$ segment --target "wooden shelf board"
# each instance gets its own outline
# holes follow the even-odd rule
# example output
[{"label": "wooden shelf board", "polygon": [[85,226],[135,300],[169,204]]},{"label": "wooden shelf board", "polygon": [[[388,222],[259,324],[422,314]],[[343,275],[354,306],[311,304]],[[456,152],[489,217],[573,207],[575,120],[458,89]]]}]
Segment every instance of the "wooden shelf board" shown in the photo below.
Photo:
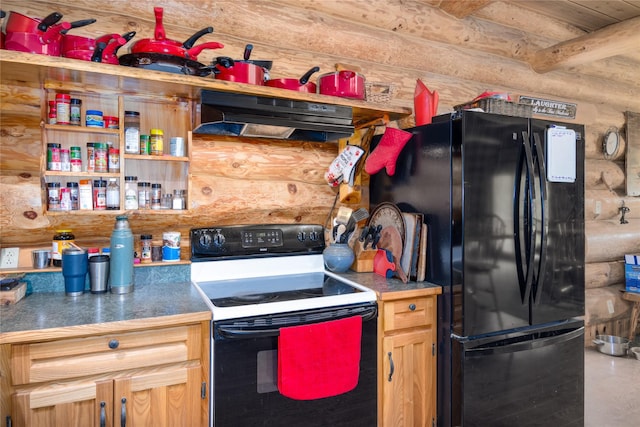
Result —
[{"label": "wooden shelf board", "polygon": [[316,94],[311,94],[276,88],[216,80],[210,77],[198,77],[94,62],[5,50],[0,50],[0,79],[3,84],[23,84],[28,86],[47,85],[52,82],[76,84],[81,85],[86,92],[109,90],[122,94],[141,95],[157,95],[198,100],[202,89],[239,93],[337,105],[349,106],[353,108],[353,120],[356,127],[366,125],[386,116],[392,121],[408,116],[413,112],[408,108],[374,104],[363,101]]}]

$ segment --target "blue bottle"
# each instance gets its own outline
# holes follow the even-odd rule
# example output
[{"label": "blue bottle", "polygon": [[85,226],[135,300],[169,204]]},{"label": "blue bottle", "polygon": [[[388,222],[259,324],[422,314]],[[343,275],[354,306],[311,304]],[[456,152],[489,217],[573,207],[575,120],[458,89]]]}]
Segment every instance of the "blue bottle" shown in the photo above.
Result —
[{"label": "blue bottle", "polygon": [[133,291],[134,240],[132,232],[126,215],[121,215],[116,217],[114,229],[111,236],[110,245],[110,265],[109,280],[111,293],[118,294],[128,293]]}]

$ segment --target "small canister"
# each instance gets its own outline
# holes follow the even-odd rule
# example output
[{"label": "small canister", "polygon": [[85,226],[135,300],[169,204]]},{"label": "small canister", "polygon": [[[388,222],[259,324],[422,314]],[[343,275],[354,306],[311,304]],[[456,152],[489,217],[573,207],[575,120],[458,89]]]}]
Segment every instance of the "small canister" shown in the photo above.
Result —
[{"label": "small canister", "polygon": [[185,156],[185,151],[184,138],[180,137],[172,137],[170,140],[170,153],[172,156],[183,157]]},{"label": "small canister", "polygon": [[138,209],[150,209],[150,183],[146,182],[138,182],[137,186],[138,192]]},{"label": "small canister", "polygon": [[70,100],[70,125],[81,126],[81,110],[82,100],[74,98]]},{"label": "small canister", "polygon": [[103,117],[104,123],[104,127],[110,129],[119,129],[119,121],[118,117],[112,116],[105,116]]},{"label": "small canister", "polygon": [[87,110],[85,117],[85,123],[87,127],[100,128],[104,128],[104,124],[103,115],[102,111],[98,110]]},{"label": "small canister", "polygon": [[141,253],[140,257],[141,259],[141,263],[152,263],[152,235],[148,234],[142,234],[141,237]]},{"label": "small canister", "polygon": [[151,129],[150,133],[151,155],[163,155],[164,150],[163,141],[163,130],[159,129]]},{"label": "small canister", "polygon": [[56,94],[57,124],[67,125],[70,124],[70,103],[71,99],[70,95],[66,94]]},{"label": "small canister", "polygon": [[140,150],[139,154],[144,155],[150,155],[151,153],[151,149],[150,136],[148,135],[140,135]]},{"label": "small canister", "polygon": [[180,243],[181,237],[180,232],[163,232],[162,262],[176,262],[180,260]]},{"label": "small canister", "polygon": [[137,177],[135,176],[125,176],[125,210],[138,209],[139,207],[138,200]]}]

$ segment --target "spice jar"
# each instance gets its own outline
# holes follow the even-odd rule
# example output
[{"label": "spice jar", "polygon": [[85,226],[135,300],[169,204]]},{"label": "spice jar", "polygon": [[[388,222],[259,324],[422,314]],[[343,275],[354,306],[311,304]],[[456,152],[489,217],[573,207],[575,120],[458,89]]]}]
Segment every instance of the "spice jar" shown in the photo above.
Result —
[{"label": "spice jar", "polygon": [[81,147],[75,146],[70,147],[70,166],[71,172],[82,172],[82,162]]},{"label": "spice jar", "polygon": [[86,171],[89,172],[94,172],[95,170],[95,143],[93,142],[87,142],[86,147],[87,145],[87,164]]},{"label": "spice jar", "polygon": [[163,155],[164,148],[163,147],[163,130],[159,129],[151,129],[150,133],[151,155]]},{"label": "spice jar", "polygon": [[94,172],[108,172],[108,143],[94,142]]},{"label": "spice jar", "polygon": [[60,182],[51,182],[47,184],[47,208],[51,211],[60,210],[60,190],[61,186]]},{"label": "spice jar", "polygon": [[184,190],[178,189],[174,189],[173,191],[173,195],[172,208],[175,210],[182,210],[186,208],[185,193],[187,192]]},{"label": "spice jar", "polygon": [[141,237],[141,250],[140,255],[141,263],[152,263],[152,235],[148,234],[142,234]]},{"label": "spice jar", "polygon": [[107,186],[106,193],[106,208],[109,210],[120,210],[120,189],[117,182],[116,178],[109,178],[109,182]]},{"label": "spice jar", "polygon": [[161,262],[163,258],[162,253],[163,244],[163,240],[154,240],[152,241],[151,252],[151,256],[152,262]]},{"label": "spice jar", "polygon": [[74,98],[70,100],[70,125],[81,126],[81,110],[82,100]]},{"label": "spice jar", "polygon": [[118,117],[112,116],[104,116],[103,119],[104,123],[104,127],[110,129],[119,129],[119,121]]},{"label": "spice jar", "polygon": [[60,151],[60,155],[61,171],[65,172],[69,172],[71,169],[70,154],[70,150],[68,149],[61,149]]},{"label": "spice jar", "polygon": [[119,173],[120,169],[120,162],[119,149],[110,147],[108,150],[108,169],[109,173]]},{"label": "spice jar", "polygon": [[157,183],[153,183],[152,185],[151,183],[151,209],[161,209],[161,203],[162,195],[161,184]]},{"label": "spice jar", "polygon": [[71,203],[71,210],[78,210],[79,208],[79,186],[78,182],[67,182],[67,188],[69,188]]},{"label": "spice jar", "polygon": [[54,267],[62,267],[62,254],[64,249],[70,248],[74,245],[75,237],[72,233],[72,230],[66,229],[62,229],[60,230],[56,230],[56,233],[53,237],[51,256]]},{"label": "spice jar", "polygon": [[138,182],[138,209],[150,209],[150,183],[146,182]]},{"label": "spice jar", "polygon": [[57,112],[55,99],[51,101],[48,101],[49,107],[48,120],[48,124],[57,124]]},{"label": "spice jar", "polygon": [[70,95],[66,94],[56,94],[56,98],[57,124],[66,125],[70,124],[70,103],[71,99]]},{"label": "spice jar", "polygon": [[140,150],[139,154],[144,155],[149,155],[151,154],[151,150],[150,137],[149,135],[140,135]]},{"label": "spice jar", "polygon": [[139,209],[138,198],[138,191],[137,187],[138,185],[136,176],[125,176],[125,210],[135,209]]},{"label": "spice jar", "polygon": [[135,111],[125,111],[124,124],[125,146],[125,153],[128,154],[144,154],[140,152],[140,113]]},{"label": "spice jar", "polygon": [[60,156],[61,144],[57,143],[47,143],[47,170],[54,171],[61,171],[61,160]]},{"label": "spice jar", "polygon": [[106,194],[107,180],[93,180],[93,206],[94,210],[106,210]]}]

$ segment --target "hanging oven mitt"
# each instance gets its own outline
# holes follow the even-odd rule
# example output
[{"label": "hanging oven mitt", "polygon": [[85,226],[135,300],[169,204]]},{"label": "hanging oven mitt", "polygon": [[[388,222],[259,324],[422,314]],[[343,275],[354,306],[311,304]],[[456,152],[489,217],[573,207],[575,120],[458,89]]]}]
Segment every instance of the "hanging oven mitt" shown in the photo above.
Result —
[{"label": "hanging oven mitt", "polygon": [[407,142],[413,135],[409,132],[395,128],[387,127],[379,143],[371,154],[367,158],[365,164],[365,171],[371,175],[377,173],[385,166],[388,175],[391,176],[395,174],[396,164],[397,158]]},{"label": "hanging oven mitt", "polygon": [[355,175],[355,171],[359,162],[363,159],[364,150],[358,146],[350,145],[346,145],[346,146],[333,161],[325,173],[325,179],[331,187],[336,187],[346,179],[349,183],[352,187]]}]

